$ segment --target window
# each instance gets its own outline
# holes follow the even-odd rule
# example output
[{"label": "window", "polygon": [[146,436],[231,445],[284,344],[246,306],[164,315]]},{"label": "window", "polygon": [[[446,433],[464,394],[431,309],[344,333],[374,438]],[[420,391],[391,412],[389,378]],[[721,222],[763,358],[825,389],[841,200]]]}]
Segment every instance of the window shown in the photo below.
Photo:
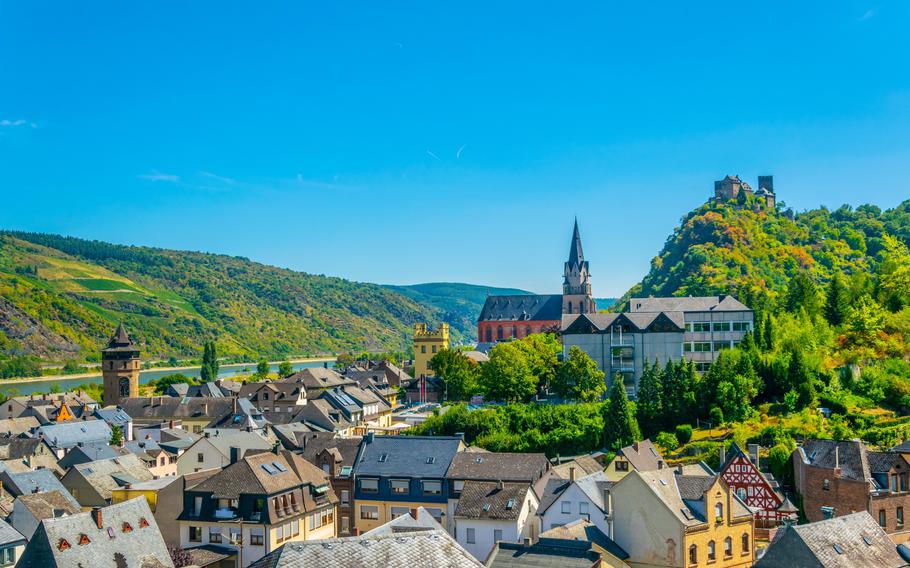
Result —
[{"label": "window", "polygon": [[424,345],[425,346],[421,346],[421,353],[425,354],[426,352],[426,346]]},{"label": "window", "polygon": [[579,502],[579,514],[582,515],[588,515],[589,511],[589,503],[586,501],[582,501],[584,502]]},{"label": "window", "polygon": [[714,508],[715,512],[716,521],[718,522],[722,522],[723,520],[723,506],[721,503],[717,503]]},{"label": "window", "polygon": [[741,538],[742,554],[747,554],[751,553],[749,541],[749,537],[748,533],[743,533]]},{"label": "window", "polygon": [[431,349],[432,353],[437,353],[437,346],[435,345],[433,345]]},{"label": "window", "polygon": [[715,541],[712,540],[708,542],[707,547],[708,551],[707,555],[709,563],[716,560],[716,550]]},{"label": "window", "polygon": [[744,501],[745,501],[746,497],[746,489],[741,487],[736,489],[736,493],[739,498]]},{"label": "window", "polygon": [[350,520],[348,516],[344,516],[340,518],[341,524],[341,529],[340,529],[342,534],[346,534],[350,533]]},{"label": "window", "polygon": [[739,332],[747,332],[751,331],[751,326],[750,322],[732,322],[732,330]]},{"label": "window", "polygon": [[900,506],[896,508],[896,520],[898,528],[903,527],[904,521],[904,515],[903,508],[904,507]]},{"label": "window", "polygon": [[908,476],[907,474],[904,474],[900,475],[900,491],[905,493],[908,489]]},{"label": "window", "polygon": [[616,460],[615,465],[615,470],[618,471],[624,471],[624,472],[629,470],[629,463],[628,461],[620,460]]},{"label": "window", "polygon": [[240,544],[242,540],[241,533],[239,528],[229,528],[229,543],[233,545]]},{"label": "window", "polygon": [[697,546],[693,544],[689,548],[689,564],[693,565],[697,565]]},{"label": "window", "polygon": [[494,529],[494,542],[501,542],[503,539],[503,534],[502,530],[498,529]]},{"label": "window", "polygon": [[209,543],[221,543],[222,541],[221,531],[220,527],[209,527]]},{"label": "window", "polygon": [[726,341],[715,341],[714,344],[714,350],[716,351],[720,351],[722,350],[731,348],[731,343],[732,342],[724,340]]},{"label": "window", "polygon": [[193,526],[189,526],[189,542],[201,542],[202,538],[202,532],[201,527]]},{"label": "window", "polygon": [[571,514],[571,502],[567,501],[562,501],[561,504],[561,513],[564,514]]},{"label": "window", "polygon": [[467,528],[466,531],[466,542],[469,544],[474,544],[476,543],[476,539],[475,530],[474,528]]},{"label": "window", "polygon": [[526,337],[532,334],[532,330],[531,326],[526,326],[525,331],[525,335]]},{"label": "window", "polygon": [[492,340],[492,328],[488,327],[486,329],[486,342],[491,344]]},{"label": "window", "polygon": [[347,505],[349,504],[350,496],[350,492],[347,490],[341,490],[340,501],[341,505]]},{"label": "window", "polygon": [[439,481],[423,481],[422,483],[424,495],[440,495],[442,491],[442,483]]},{"label": "window", "polygon": [[879,524],[882,528],[886,528],[886,512],[884,509],[880,509],[878,514]]},{"label": "window", "polygon": [[710,362],[697,362],[695,363],[696,371],[699,373],[704,373],[708,372],[709,369],[711,364]]},{"label": "window", "polygon": [[827,478],[823,480],[822,489],[828,491],[826,490],[830,490],[830,482]]},{"label": "window", "polygon": [[712,347],[711,341],[703,341],[701,342],[692,342],[692,351],[697,352],[710,352]]},{"label": "window", "polygon": [[497,329],[497,340],[501,340],[504,338],[503,334],[503,330],[502,326],[498,326]]},{"label": "window", "polygon": [[360,510],[360,518],[367,520],[379,520],[379,511],[378,506],[373,506],[361,505]]},{"label": "window", "polygon": [[390,511],[392,519],[409,514],[410,510],[408,507],[399,507],[393,506]]},{"label": "window", "polygon": [[454,483],[453,487],[455,492],[460,492],[464,489],[465,481],[461,480],[455,480]]},{"label": "window", "polygon": [[365,478],[360,480],[360,488],[362,492],[367,493],[378,493],[378,479]]},{"label": "window", "polygon": [[296,520],[291,521],[290,525],[291,535],[294,536],[298,536],[300,533],[299,524],[299,520],[294,519]]},{"label": "window", "polygon": [[711,332],[711,326],[710,322],[692,322],[692,332]]},{"label": "window", "polygon": [[409,480],[394,479],[390,481],[391,490],[393,494],[405,494],[409,493],[410,488],[410,484]]},{"label": "window", "polygon": [[516,338],[517,336],[517,328],[514,324],[511,328],[511,336],[512,338]]},{"label": "window", "polygon": [[194,497],[194,505],[193,516],[198,517],[200,516],[201,512],[203,498],[200,496]]},{"label": "window", "polygon": [[692,343],[688,342],[684,342],[683,345],[683,353],[692,352]]},{"label": "window", "polygon": [[733,546],[731,537],[726,537],[724,541],[724,554],[725,558],[730,558],[733,554]]},{"label": "window", "polygon": [[0,550],[0,566],[12,566],[16,564],[16,559],[15,548],[5,548],[7,549]]},{"label": "window", "polygon": [[713,330],[716,332],[727,332],[731,331],[731,322],[727,321],[728,322],[715,322],[713,325]]},{"label": "window", "polygon": [[285,538],[285,525],[281,525],[276,527],[275,532],[276,542],[281,543]]},{"label": "window", "polygon": [[250,545],[254,545],[259,546],[263,545],[264,539],[264,532],[262,528],[251,528],[250,531]]},{"label": "window", "polygon": [[892,475],[891,478],[891,492],[896,493],[898,490],[898,484],[899,480],[897,475]]}]

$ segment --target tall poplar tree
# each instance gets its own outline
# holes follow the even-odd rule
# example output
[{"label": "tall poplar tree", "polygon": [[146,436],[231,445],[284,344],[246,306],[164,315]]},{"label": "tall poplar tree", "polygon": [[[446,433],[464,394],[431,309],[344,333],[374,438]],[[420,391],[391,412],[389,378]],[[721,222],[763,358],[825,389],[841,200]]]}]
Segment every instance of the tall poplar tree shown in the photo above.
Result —
[{"label": "tall poplar tree", "polygon": [[646,359],[644,363],[642,374],[639,383],[636,412],[638,421],[644,435],[649,437],[655,435],[661,429],[664,416],[663,389],[661,378],[662,373],[657,360],[652,367]]},{"label": "tall poplar tree", "polygon": [[624,383],[621,375],[617,374],[614,378],[610,391],[609,400],[605,409],[605,438],[608,448],[616,450],[629,445],[641,437],[640,430],[630,407]]}]

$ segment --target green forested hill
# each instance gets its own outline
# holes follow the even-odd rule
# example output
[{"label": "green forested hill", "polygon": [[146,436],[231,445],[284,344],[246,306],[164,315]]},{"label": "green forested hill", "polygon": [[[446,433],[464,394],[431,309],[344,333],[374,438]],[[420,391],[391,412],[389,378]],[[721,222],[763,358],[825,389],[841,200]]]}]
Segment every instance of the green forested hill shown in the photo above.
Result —
[{"label": "green forested hill", "polygon": [[819,283],[827,282],[836,272],[863,279],[876,273],[885,233],[910,244],[910,199],[895,208],[884,211],[873,205],[863,205],[855,209],[845,206],[832,211],[822,207],[793,215],[775,211],[755,210],[732,203],[709,202],[686,215],[668,238],[662,250],[652,261],[648,274],[624,298],[635,295],[705,295],[734,293],[747,300],[754,298],[771,299],[780,297],[795,274],[803,272]]},{"label": "green forested hill", "polygon": [[295,272],[229,256],[119,245],[44,234],[8,232],[0,234],[0,356],[33,355],[48,360],[93,360],[101,343],[121,319],[142,343],[145,357],[160,357],[197,355],[204,341],[217,338],[221,354],[251,357],[279,357],[347,350],[400,349],[407,345],[413,322],[441,322],[442,310],[422,304],[381,286]]}]

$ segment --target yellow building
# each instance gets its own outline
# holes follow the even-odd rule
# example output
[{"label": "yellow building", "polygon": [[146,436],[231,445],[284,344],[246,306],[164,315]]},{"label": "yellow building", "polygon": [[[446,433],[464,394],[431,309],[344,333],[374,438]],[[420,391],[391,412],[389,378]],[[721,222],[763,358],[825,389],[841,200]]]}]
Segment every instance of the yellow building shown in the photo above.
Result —
[{"label": "yellow building", "polygon": [[666,467],[664,460],[651,441],[647,439],[623,448],[617,452],[614,458],[605,469],[605,473],[609,481],[616,482],[623,478],[631,471],[653,471]]},{"label": "yellow building", "polygon": [[429,367],[429,362],[435,354],[441,350],[449,348],[449,324],[442,323],[437,330],[432,330],[425,324],[415,324],[413,337],[415,357],[414,358],[414,377],[427,376],[434,376],[433,372]]},{"label": "yellow building", "polygon": [[679,475],[673,469],[663,468],[655,471],[642,472],[632,470],[613,486],[607,499],[612,502],[609,518],[613,534],[613,540],[629,554],[628,565],[637,568],[671,567],[678,568],[745,568],[754,564],[753,515],[749,509],[717,475]]}]

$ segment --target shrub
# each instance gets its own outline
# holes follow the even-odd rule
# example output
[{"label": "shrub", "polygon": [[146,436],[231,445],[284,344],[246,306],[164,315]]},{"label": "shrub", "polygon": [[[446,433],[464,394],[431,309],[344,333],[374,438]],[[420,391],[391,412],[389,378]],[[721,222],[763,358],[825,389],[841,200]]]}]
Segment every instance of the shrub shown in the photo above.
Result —
[{"label": "shrub", "polygon": [[710,409],[709,416],[710,420],[714,423],[715,426],[718,426],[724,422],[724,417],[723,412],[720,408],[715,406]]},{"label": "shrub", "polygon": [[655,439],[656,444],[662,448],[668,451],[676,450],[679,446],[679,442],[675,434],[667,432],[660,432]]},{"label": "shrub", "polygon": [[681,424],[676,426],[675,431],[675,435],[680,446],[688,443],[692,438],[693,433],[693,429],[691,425],[687,424]]}]

